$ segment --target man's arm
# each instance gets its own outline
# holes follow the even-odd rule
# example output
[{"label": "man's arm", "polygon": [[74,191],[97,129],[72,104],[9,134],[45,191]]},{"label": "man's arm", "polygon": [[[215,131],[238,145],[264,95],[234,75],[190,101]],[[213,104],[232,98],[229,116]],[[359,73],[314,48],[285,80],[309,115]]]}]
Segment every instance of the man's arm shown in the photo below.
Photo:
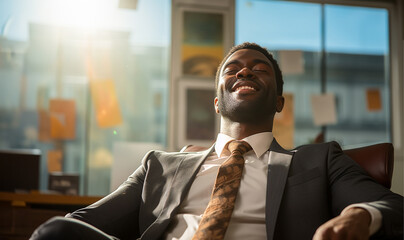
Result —
[{"label": "man's arm", "polygon": [[[403,234],[403,197],[390,191],[390,190],[377,183],[354,161],[344,154],[337,143],[332,143],[329,150],[328,163],[331,200],[333,213],[336,217],[321,226],[315,236],[319,236],[325,232],[328,234],[332,233],[336,235],[346,232],[354,231],[363,234],[366,240],[369,236],[369,223],[363,216],[365,212],[368,218],[372,216],[364,209],[352,208],[353,212],[349,211],[341,212],[344,208],[352,204],[361,203],[368,205],[377,209],[382,214],[382,223],[380,229],[376,234],[386,236],[399,236]],[[361,230],[363,226],[367,226],[367,236]],[[357,212],[364,212],[360,214]]]},{"label": "man's arm", "polygon": [[87,223],[101,230],[106,233],[123,239],[130,238],[135,238],[139,237],[139,210],[141,202],[141,196],[146,169],[146,165],[145,163],[150,153],[144,157],[142,166],[139,167],[118,189],[90,206],[80,209],[66,216],[67,217],[78,219]]}]

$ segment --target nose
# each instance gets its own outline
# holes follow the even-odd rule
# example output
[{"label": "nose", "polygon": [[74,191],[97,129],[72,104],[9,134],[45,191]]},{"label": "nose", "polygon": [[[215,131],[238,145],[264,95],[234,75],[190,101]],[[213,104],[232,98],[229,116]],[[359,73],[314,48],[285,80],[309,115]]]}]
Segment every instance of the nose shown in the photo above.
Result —
[{"label": "nose", "polygon": [[251,78],[255,75],[253,73],[249,68],[245,67],[243,68],[239,71],[237,72],[236,76],[238,79],[243,78]]}]

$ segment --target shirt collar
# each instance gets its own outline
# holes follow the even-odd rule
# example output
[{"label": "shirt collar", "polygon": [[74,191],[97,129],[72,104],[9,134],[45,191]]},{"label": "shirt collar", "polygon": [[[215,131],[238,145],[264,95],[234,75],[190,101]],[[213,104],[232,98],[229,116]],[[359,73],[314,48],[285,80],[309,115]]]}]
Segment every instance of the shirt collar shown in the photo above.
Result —
[{"label": "shirt collar", "polygon": [[[263,133],[258,133],[247,137],[243,139],[241,139],[249,143],[257,157],[258,158],[260,158],[269,148],[273,140],[273,136],[272,132],[261,132]],[[224,149],[224,148],[229,141],[233,140],[235,139],[223,133],[219,133],[217,137],[217,138],[215,146],[215,150],[218,156],[220,157]]]}]

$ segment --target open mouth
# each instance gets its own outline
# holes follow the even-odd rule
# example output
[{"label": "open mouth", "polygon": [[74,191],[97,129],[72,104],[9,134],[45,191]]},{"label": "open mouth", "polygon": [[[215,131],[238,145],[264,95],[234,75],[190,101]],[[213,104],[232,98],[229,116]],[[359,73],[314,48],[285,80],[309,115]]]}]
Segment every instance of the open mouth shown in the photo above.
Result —
[{"label": "open mouth", "polygon": [[238,92],[242,90],[247,90],[256,91],[256,89],[250,86],[241,86],[237,88],[236,87],[235,92]]},{"label": "open mouth", "polygon": [[231,90],[234,92],[239,93],[253,93],[259,91],[259,89],[255,82],[251,81],[240,81],[235,84],[234,85]]}]

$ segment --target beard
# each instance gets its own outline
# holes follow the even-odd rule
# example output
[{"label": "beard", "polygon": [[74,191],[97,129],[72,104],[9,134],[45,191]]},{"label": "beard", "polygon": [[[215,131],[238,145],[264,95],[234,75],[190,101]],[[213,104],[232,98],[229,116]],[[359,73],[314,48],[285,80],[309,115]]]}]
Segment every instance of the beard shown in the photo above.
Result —
[{"label": "beard", "polygon": [[217,93],[218,103],[218,108],[222,117],[226,118],[234,122],[245,123],[256,123],[269,120],[273,117],[276,111],[276,97],[270,101],[268,99],[266,93],[262,93],[256,98],[252,100],[246,101],[240,101],[233,98],[231,96],[228,92],[224,92],[220,89]]}]

